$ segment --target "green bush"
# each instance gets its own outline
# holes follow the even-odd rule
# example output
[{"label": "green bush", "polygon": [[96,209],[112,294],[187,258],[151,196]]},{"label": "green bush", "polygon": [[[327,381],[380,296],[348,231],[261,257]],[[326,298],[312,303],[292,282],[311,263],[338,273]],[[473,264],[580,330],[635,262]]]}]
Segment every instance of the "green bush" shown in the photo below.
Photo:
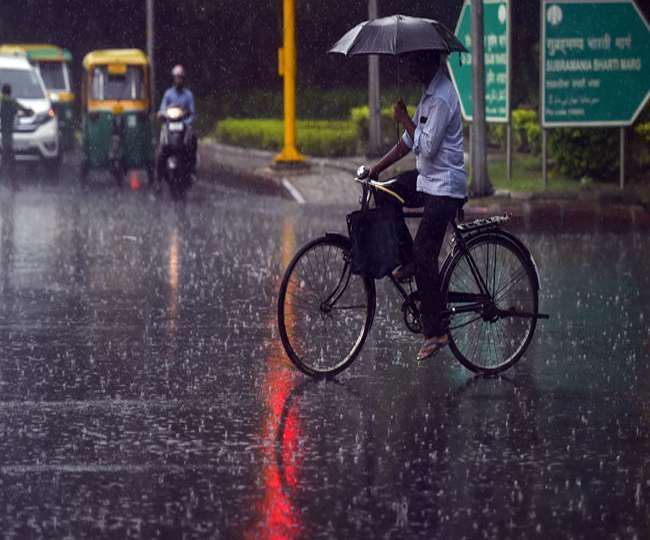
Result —
[{"label": "green bush", "polygon": [[636,135],[646,144],[650,144],[650,122],[642,122],[635,126],[634,130]]},{"label": "green bush", "polygon": [[634,136],[629,147],[629,152],[633,157],[632,166],[631,171],[647,181],[650,180],[648,172],[650,169],[650,121],[640,121],[634,128]]},{"label": "green bush", "polygon": [[538,155],[541,151],[541,129],[539,124],[538,113],[534,109],[519,108],[512,111],[512,119],[513,141],[515,150],[521,152],[529,152]]},{"label": "green bush", "polygon": [[528,146],[529,152],[536,156],[541,154],[542,138],[542,131],[541,126],[537,123],[531,123],[526,124],[525,128],[526,140]]},{"label": "green bush", "polygon": [[[297,120],[297,143],[300,150],[306,154],[314,156],[330,157],[352,155],[356,152],[357,137],[354,125],[350,121],[330,120]],[[216,138],[221,142],[238,146],[276,151],[282,149],[284,138],[284,130],[283,121],[279,119],[252,119],[226,118],[218,123],[215,132]]]},{"label": "green bush", "polygon": [[550,157],[554,159],[558,170],[563,174],[575,179],[586,177],[597,179],[609,179],[616,178],[618,163],[618,130],[601,128],[582,129],[572,128],[561,128],[549,130],[549,145]]},{"label": "green bush", "polygon": [[507,142],[506,137],[507,124],[501,123],[487,123],[487,140],[489,146],[498,148],[505,151]]}]

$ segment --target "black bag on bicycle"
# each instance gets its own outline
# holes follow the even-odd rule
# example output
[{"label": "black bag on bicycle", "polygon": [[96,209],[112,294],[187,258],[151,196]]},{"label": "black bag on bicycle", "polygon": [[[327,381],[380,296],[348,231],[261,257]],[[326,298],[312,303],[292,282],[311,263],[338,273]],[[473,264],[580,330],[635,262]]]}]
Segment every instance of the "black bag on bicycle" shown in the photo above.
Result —
[{"label": "black bag on bicycle", "polygon": [[351,273],[360,274],[376,279],[385,277],[401,264],[399,245],[399,217],[392,208],[375,208],[352,212],[347,217],[348,229],[351,242]]}]

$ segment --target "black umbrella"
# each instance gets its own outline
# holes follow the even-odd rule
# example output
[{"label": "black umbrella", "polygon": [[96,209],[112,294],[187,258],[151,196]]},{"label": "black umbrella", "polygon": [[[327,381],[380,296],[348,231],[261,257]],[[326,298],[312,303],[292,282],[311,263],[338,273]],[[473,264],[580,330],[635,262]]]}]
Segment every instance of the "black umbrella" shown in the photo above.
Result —
[{"label": "black umbrella", "polygon": [[328,52],[342,54],[346,56],[365,55],[399,55],[411,52],[425,50],[437,50],[447,54],[454,52],[468,52],[465,48],[452,33],[442,24],[435,20],[401,15],[394,15],[362,22],[347,32]]},{"label": "black umbrella", "polygon": [[[394,15],[362,22],[347,32],[328,52],[347,56],[370,55],[389,55],[396,56],[417,51],[430,50],[436,50],[446,54],[454,52],[468,52],[452,32],[439,22],[432,19],[413,17],[401,15]],[[397,67],[397,85],[399,93],[399,61]],[[399,125],[396,135],[399,139]]]}]

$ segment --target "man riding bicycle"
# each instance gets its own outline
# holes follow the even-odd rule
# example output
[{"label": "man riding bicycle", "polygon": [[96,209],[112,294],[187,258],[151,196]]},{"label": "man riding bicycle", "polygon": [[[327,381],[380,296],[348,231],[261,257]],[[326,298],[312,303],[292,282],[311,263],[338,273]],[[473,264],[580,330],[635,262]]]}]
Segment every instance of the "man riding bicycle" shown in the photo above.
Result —
[{"label": "man riding bicycle", "polygon": [[[464,169],[463,134],[458,95],[447,75],[443,54],[438,51],[417,51],[406,56],[410,74],[425,87],[414,117],[410,117],[401,98],[394,106],[393,117],[405,130],[399,142],[370,169],[369,177],[377,179],[379,174],[412,151],[416,156],[417,169],[400,174],[391,188],[405,200],[404,206],[425,208],[414,242],[402,217],[400,223],[400,251],[403,264],[394,274],[401,282],[415,277],[420,297],[424,340],[417,359],[425,359],[448,345],[447,329],[441,315],[444,307],[440,292],[440,282],[438,259],[449,221],[454,219],[467,197],[467,175]],[[401,204],[392,196],[377,191],[376,200],[379,206],[394,205],[401,212]]]}]

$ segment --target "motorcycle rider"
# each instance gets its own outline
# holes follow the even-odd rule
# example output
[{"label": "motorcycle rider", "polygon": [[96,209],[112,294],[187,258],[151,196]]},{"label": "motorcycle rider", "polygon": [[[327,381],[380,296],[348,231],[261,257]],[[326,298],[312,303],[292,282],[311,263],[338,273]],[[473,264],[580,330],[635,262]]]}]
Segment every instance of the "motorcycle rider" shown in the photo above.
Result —
[{"label": "motorcycle rider", "polygon": [[[189,163],[192,176],[194,179],[196,172],[197,150],[197,139],[192,130],[192,126],[195,116],[195,105],[193,93],[185,86],[186,78],[185,68],[179,64],[172,69],[173,85],[164,93],[159,110],[157,114],[157,119],[162,119],[166,110],[170,107],[179,107],[187,113],[183,120],[189,133]],[[159,145],[157,163],[156,165],[158,182],[163,178],[165,163],[168,156],[168,151],[163,145]]]}]

